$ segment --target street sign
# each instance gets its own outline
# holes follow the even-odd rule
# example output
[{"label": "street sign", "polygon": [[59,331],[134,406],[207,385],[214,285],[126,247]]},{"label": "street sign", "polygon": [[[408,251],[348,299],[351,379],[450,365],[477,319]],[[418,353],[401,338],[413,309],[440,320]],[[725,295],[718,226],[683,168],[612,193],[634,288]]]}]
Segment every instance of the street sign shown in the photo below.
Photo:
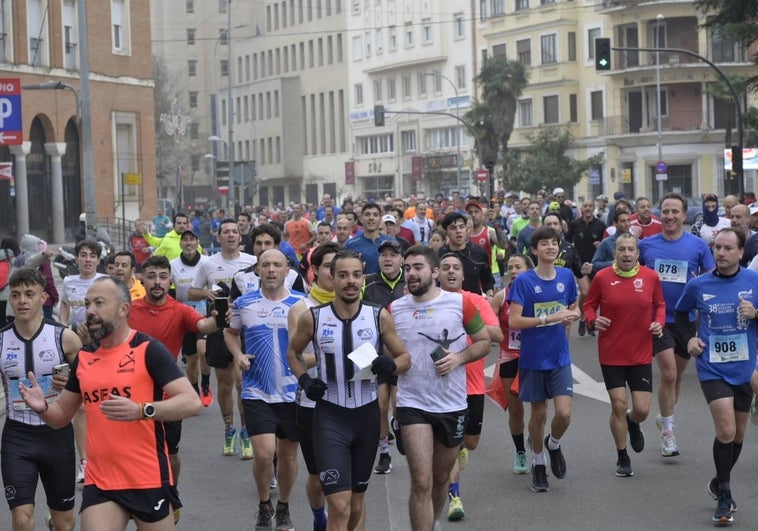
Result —
[{"label": "street sign", "polygon": [[20,80],[17,78],[0,78],[0,145],[19,145],[23,143],[21,108]]},{"label": "street sign", "polygon": [[123,176],[125,185],[141,185],[141,174],[137,173],[124,173]]},{"label": "street sign", "polygon": [[656,177],[656,181],[667,181],[668,177],[667,172],[667,164],[663,161],[658,161],[655,167]]},{"label": "street sign", "polygon": [[487,181],[487,180],[489,176],[489,172],[485,169],[478,169],[476,173],[477,180],[481,182]]},{"label": "street sign", "polygon": [[11,161],[6,163],[0,163],[0,180],[4,180],[13,181],[12,165]]}]

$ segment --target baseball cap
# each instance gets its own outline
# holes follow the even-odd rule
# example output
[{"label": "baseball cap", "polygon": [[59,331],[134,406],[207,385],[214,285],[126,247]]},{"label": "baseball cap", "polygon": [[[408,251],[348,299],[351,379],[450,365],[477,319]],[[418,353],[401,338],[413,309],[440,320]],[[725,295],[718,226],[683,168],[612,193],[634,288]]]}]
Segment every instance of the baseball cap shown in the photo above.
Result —
[{"label": "baseball cap", "polygon": [[608,202],[609,199],[608,198],[605,194],[601,194],[596,197],[596,200],[600,201],[604,201]]},{"label": "baseball cap", "polygon": [[392,222],[394,224],[398,223],[394,215],[390,214],[386,214],[382,217],[381,221],[384,223],[388,222]]},{"label": "baseball cap", "polygon": [[625,196],[624,192],[620,191],[618,191],[613,194],[614,200],[625,199],[626,196]]},{"label": "baseball cap", "polygon": [[749,205],[749,209],[750,215],[758,214],[758,202],[754,202]]},{"label": "baseball cap", "polygon": [[189,230],[185,230],[181,235],[181,238],[183,238],[188,235],[193,237],[194,239],[198,239],[197,233],[196,235],[194,231],[187,229]]},{"label": "baseball cap", "polygon": [[378,248],[379,254],[385,249],[392,249],[398,253],[402,255],[402,249],[398,241],[394,239],[383,240],[380,244]]},{"label": "baseball cap", "polygon": [[552,195],[564,195],[564,193],[565,193],[563,188],[558,187],[553,190]]},{"label": "baseball cap", "polygon": [[480,209],[478,210],[483,210],[483,206],[480,202],[475,200],[470,200],[472,201],[467,202],[464,208],[467,212],[470,207],[474,207]]}]

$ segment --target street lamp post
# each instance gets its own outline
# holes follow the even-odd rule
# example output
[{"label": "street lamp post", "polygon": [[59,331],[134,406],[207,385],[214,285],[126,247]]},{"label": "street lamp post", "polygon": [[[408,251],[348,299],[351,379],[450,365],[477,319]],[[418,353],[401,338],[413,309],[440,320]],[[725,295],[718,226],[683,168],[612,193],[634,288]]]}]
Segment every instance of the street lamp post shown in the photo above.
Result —
[{"label": "street lamp post", "polygon": [[[657,124],[657,146],[658,162],[662,162],[662,119],[661,114],[660,59],[660,50],[656,50],[656,102]],[[661,23],[665,17],[661,14],[656,15],[657,22],[656,31],[656,38],[655,47],[660,49],[661,32]],[[659,201],[663,198],[664,182],[661,178],[658,182],[658,189]],[[657,173],[657,163],[655,172]]]},{"label": "street lamp post", "polygon": [[[456,99],[456,117],[460,123],[460,101],[457,87],[451,79],[438,72],[427,72],[422,75],[438,77],[445,80],[452,86]],[[456,125],[456,135],[457,157],[457,171],[456,175],[457,179],[457,191],[461,194],[461,162],[460,129],[460,125]]]}]

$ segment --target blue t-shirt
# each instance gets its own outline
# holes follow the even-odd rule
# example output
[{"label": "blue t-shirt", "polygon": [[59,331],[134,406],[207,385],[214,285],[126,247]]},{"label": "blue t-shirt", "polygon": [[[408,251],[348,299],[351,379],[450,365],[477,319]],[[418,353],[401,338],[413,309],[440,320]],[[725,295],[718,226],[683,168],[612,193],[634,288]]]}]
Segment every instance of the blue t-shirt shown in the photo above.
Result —
[{"label": "blue t-shirt", "polygon": [[361,259],[364,263],[364,274],[378,273],[380,271],[379,262],[379,255],[378,248],[381,242],[392,238],[384,234],[380,234],[376,240],[372,240],[362,234],[346,241],[344,247],[353,251],[360,253]]},{"label": "blue t-shirt", "polygon": [[[508,295],[508,303],[515,302],[523,307],[522,316],[527,317],[539,317],[543,315],[550,315],[570,306],[577,301],[576,282],[571,270],[561,267],[556,267],[556,277],[551,280],[545,280],[539,277],[534,270],[529,270],[517,276],[512,283]],[[521,352],[518,366],[534,370],[549,370],[563,367],[571,364],[568,339],[565,327],[558,322],[521,330]]]},{"label": "blue t-shirt", "polygon": [[258,290],[247,293],[236,299],[232,306],[232,318],[230,326],[241,331],[243,352],[255,356],[249,369],[242,374],[242,399],[262,400],[268,403],[295,402],[298,382],[290,367],[286,355],[288,347],[288,324],[287,319],[290,308],[305,295],[291,290],[285,298],[278,300],[269,300]]},{"label": "blue t-shirt", "polygon": [[[715,267],[714,259],[706,243],[700,238],[684,231],[681,237],[676,240],[666,240],[661,233],[642,239],[639,244],[640,254],[639,263],[656,271],[662,284],[663,293],[666,304],[666,323],[674,323],[674,310],[687,282]],[[690,321],[694,321],[696,315],[692,311],[689,316]]]},{"label": "blue t-shirt", "polygon": [[705,343],[705,349],[696,359],[699,381],[714,380],[723,380],[732,385],[741,385],[749,382],[756,366],[756,339],[758,332],[758,323],[753,319],[739,318],[737,310],[741,298],[758,306],[758,272],[741,268],[737,274],[728,278],[718,277],[713,273],[708,273],[694,279],[685,286],[684,291],[676,306],[676,311],[683,312],[699,311],[698,337]]}]

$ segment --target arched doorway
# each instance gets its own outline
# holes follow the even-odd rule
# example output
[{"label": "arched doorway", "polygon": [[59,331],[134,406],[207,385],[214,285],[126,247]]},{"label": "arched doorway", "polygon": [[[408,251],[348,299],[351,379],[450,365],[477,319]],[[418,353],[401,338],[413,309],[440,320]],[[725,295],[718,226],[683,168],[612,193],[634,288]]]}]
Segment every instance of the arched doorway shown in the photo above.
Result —
[{"label": "arched doorway", "polygon": [[52,233],[52,195],[49,160],[44,145],[47,138],[44,126],[39,116],[32,120],[29,137],[31,144],[30,152],[27,158],[27,170],[29,205],[29,229],[32,234],[49,241]]},{"label": "arched doorway", "polygon": [[[15,193],[12,196],[12,188],[10,180],[0,179],[0,236],[15,236],[16,226]],[[0,162],[12,162],[13,158],[7,146],[0,146]],[[13,174],[17,173],[14,167]]]},{"label": "arched doorway", "polygon": [[63,186],[64,213],[65,231],[66,241],[74,241],[80,213],[84,211],[84,206],[82,202],[81,191],[80,151],[79,140],[79,131],[75,119],[71,118],[66,126],[65,133],[66,153],[61,157]]}]

